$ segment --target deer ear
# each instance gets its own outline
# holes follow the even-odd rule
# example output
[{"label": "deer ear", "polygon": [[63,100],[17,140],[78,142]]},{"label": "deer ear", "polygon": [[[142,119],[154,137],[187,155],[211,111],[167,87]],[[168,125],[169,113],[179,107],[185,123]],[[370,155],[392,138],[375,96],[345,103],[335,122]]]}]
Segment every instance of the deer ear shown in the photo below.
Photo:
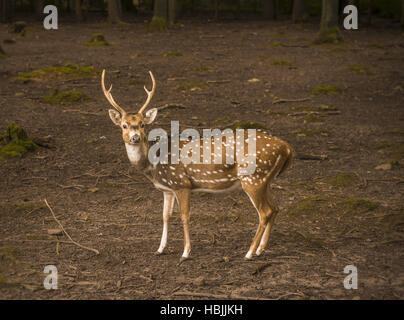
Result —
[{"label": "deer ear", "polygon": [[115,110],[111,109],[109,109],[109,115],[111,119],[114,124],[120,126],[121,122],[121,117],[120,113]]},{"label": "deer ear", "polygon": [[148,110],[145,115],[145,123],[148,124],[152,123],[155,119],[157,115],[158,110],[157,108],[153,108],[153,109]]}]

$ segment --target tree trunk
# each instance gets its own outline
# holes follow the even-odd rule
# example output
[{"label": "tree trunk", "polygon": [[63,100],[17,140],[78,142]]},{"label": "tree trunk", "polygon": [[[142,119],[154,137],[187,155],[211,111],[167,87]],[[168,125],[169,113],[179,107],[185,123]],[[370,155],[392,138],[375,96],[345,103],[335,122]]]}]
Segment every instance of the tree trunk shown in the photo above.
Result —
[{"label": "tree trunk", "polygon": [[13,0],[0,0],[0,21],[5,22],[10,21],[14,15],[14,5]]},{"label": "tree trunk", "polygon": [[45,6],[45,1],[43,0],[38,0],[34,2],[36,3],[36,8],[36,10],[35,8],[36,14],[36,19],[39,20],[43,20],[43,10]]},{"label": "tree trunk", "polygon": [[113,24],[116,23],[120,23],[121,21],[119,11],[119,6],[118,1],[121,1],[119,0],[108,0],[108,22]]},{"label": "tree trunk", "polygon": [[174,23],[176,20],[179,14],[180,10],[180,2],[177,0],[155,0],[154,5],[154,18],[160,18],[164,19],[167,23]]},{"label": "tree trunk", "polygon": [[75,0],[75,12],[77,21],[81,22],[82,20],[83,22],[83,15],[82,11],[81,0]]},{"label": "tree trunk", "polygon": [[180,5],[180,1],[178,0],[169,0],[169,13],[168,11],[169,16],[168,18],[170,23],[175,23],[179,15],[181,7]]},{"label": "tree trunk", "polygon": [[306,0],[294,0],[293,3],[292,19],[293,23],[301,22],[307,19],[307,11]]},{"label": "tree trunk", "polygon": [[369,0],[368,7],[367,20],[367,24],[370,25],[371,25],[372,21],[372,0]]},{"label": "tree trunk", "polygon": [[401,16],[401,26],[404,27],[404,0],[402,0]]},{"label": "tree trunk", "polygon": [[277,8],[276,1],[277,0],[264,0],[263,3],[263,15],[265,19],[274,20],[276,19]]},{"label": "tree trunk", "polygon": [[155,0],[154,3],[154,18],[161,18],[166,20],[167,22],[168,18],[168,0]]},{"label": "tree trunk", "polygon": [[314,43],[327,43],[325,42],[333,43],[337,43],[343,40],[338,26],[338,16],[339,0],[322,0],[322,14],[321,18],[320,31]]}]

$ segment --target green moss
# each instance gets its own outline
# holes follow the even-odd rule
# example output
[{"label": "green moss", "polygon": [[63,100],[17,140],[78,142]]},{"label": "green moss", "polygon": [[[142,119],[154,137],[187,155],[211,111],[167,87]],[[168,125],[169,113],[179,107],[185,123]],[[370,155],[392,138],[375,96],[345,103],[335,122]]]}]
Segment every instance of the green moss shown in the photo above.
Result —
[{"label": "green moss", "polygon": [[272,47],[281,47],[285,46],[285,44],[281,42],[277,41],[273,41],[269,46]]},{"label": "green moss", "polygon": [[5,159],[15,157],[20,157],[24,155],[29,152],[35,151],[38,147],[33,141],[29,139],[26,133],[22,128],[18,126],[11,122],[7,129],[7,133],[3,135],[0,135],[0,158]]},{"label": "green moss", "polygon": [[339,188],[350,186],[357,182],[357,177],[354,175],[347,173],[341,173],[329,179],[329,183],[336,187],[341,187]]},{"label": "green moss", "polygon": [[325,94],[329,95],[338,93],[341,90],[337,87],[333,86],[318,86],[320,87],[313,88],[311,92],[313,94]]},{"label": "green moss", "polygon": [[268,129],[262,124],[257,122],[251,121],[247,122],[238,123],[236,124],[231,127],[232,130],[241,129]]},{"label": "green moss", "polygon": [[330,43],[337,44],[342,42],[343,40],[339,29],[337,26],[335,27],[321,29],[317,37],[313,42],[313,44],[319,44]]},{"label": "green moss", "polygon": [[30,78],[23,76],[20,76],[16,77],[16,80],[21,82],[25,84],[32,81]]},{"label": "green moss", "polygon": [[171,52],[167,52],[163,54],[165,58],[166,57],[178,57],[183,55],[181,52],[177,51],[169,51]]},{"label": "green moss", "polygon": [[73,64],[68,64],[58,67],[46,67],[41,69],[37,69],[30,72],[23,73],[19,73],[17,78],[21,81],[40,80],[44,80],[58,78],[68,79],[75,78],[83,78],[97,76],[100,74],[100,71],[96,69],[91,66],[81,66]]},{"label": "green moss", "polygon": [[361,198],[350,198],[343,201],[337,202],[337,206],[344,210],[345,212],[353,214],[358,214],[363,213],[374,210],[379,207],[379,204],[370,200]]},{"label": "green moss", "polygon": [[322,122],[323,120],[319,117],[313,114],[313,113],[309,113],[303,117],[304,122]]},{"label": "green moss", "polygon": [[0,274],[0,288],[9,288],[19,286],[19,283],[15,282],[10,282],[7,276]]},{"label": "green moss", "polygon": [[215,68],[210,66],[205,66],[201,65],[196,68],[195,69],[196,71],[201,72],[214,72],[215,70]]},{"label": "green moss", "polygon": [[54,89],[52,93],[44,97],[44,101],[48,103],[54,104],[58,104],[62,105],[67,104],[75,104],[89,99],[87,95],[85,93],[78,91],[65,91],[59,92],[58,89]]},{"label": "green moss", "polygon": [[325,105],[323,104],[318,107],[318,111],[337,111],[338,109],[337,107],[330,105]]},{"label": "green moss", "polygon": [[372,74],[372,73],[369,67],[361,65],[353,65],[349,67],[348,66],[348,70],[355,73],[364,75],[368,75]]},{"label": "green moss", "polygon": [[310,197],[301,200],[296,203],[295,206],[288,211],[291,215],[295,215],[310,214],[314,212],[319,212],[317,211],[321,210],[322,204],[325,200],[320,198],[321,197]]},{"label": "green moss", "polygon": [[398,161],[404,158],[404,142],[387,142],[376,145],[376,149],[380,150],[385,153],[394,160]]},{"label": "green moss", "polygon": [[149,30],[152,31],[157,31],[159,32],[166,31],[169,27],[170,26],[166,19],[157,17],[153,17],[149,25]]},{"label": "green moss", "polygon": [[14,263],[18,261],[17,257],[18,251],[16,248],[8,246],[0,246],[0,261],[6,261]]},{"label": "green moss", "polygon": [[324,130],[314,129],[300,129],[292,131],[292,133],[297,135],[300,136],[306,136],[310,137],[315,136],[328,136],[329,134],[328,132]]},{"label": "green moss", "polygon": [[9,56],[3,53],[0,53],[0,59],[4,59],[8,57]]},{"label": "green moss", "polygon": [[201,89],[206,86],[206,83],[204,82],[195,81],[195,82],[186,83],[182,85],[177,87],[177,90],[194,90]]},{"label": "green moss", "polygon": [[292,64],[289,60],[283,59],[276,59],[274,60],[273,60],[272,64],[274,65],[287,66],[291,66]]},{"label": "green moss", "polygon": [[286,116],[288,113],[285,111],[268,110],[267,110],[264,112],[269,115],[276,116]]},{"label": "green moss", "polygon": [[108,46],[109,44],[106,40],[103,34],[99,33],[95,33],[97,34],[93,34],[91,40],[85,43],[86,46]]},{"label": "green moss", "polygon": [[42,203],[34,202],[22,202],[16,204],[17,210],[19,213],[24,214],[30,213],[39,209],[45,208],[45,207]]}]

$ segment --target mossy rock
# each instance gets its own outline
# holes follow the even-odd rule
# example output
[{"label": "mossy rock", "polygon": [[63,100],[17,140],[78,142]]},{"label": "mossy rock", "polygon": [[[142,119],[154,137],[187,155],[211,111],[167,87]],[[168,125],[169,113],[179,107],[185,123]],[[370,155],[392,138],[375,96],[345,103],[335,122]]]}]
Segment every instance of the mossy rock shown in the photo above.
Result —
[{"label": "mossy rock", "polygon": [[330,182],[333,186],[341,188],[350,186],[356,183],[357,182],[357,178],[355,175],[347,173],[341,173],[329,179],[329,184]]},{"label": "mossy rock", "polygon": [[355,73],[363,75],[371,75],[372,73],[372,72],[369,67],[362,65],[353,65],[349,67],[348,66],[348,70]]},{"label": "mossy rock", "polygon": [[20,127],[13,123],[11,123],[7,129],[7,133],[3,135],[0,135],[0,159],[6,159],[16,157],[20,157],[30,152],[35,151],[38,147],[33,141],[29,139],[25,131]]},{"label": "mossy rock", "polygon": [[41,69],[37,69],[30,72],[23,73],[19,73],[16,79],[25,83],[34,80],[48,80],[58,78],[66,79],[77,78],[84,78],[96,76],[100,75],[100,71],[91,66],[81,66],[69,63],[63,66],[55,67],[46,67]]},{"label": "mossy rock", "polygon": [[58,89],[54,89],[52,93],[44,97],[44,101],[48,103],[61,105],[70,104],[76,104],[84,101],[89,99],[87,95],[85,93],[78,91],[61,91],[61,93]]},{"label": "mossy rock", "polygon": [[155,31],[160,32],[167,31],[170,25],[165,18],[153,17],[149,25],[149,30],[151,31]]},{"label": "mossy rock", "polygon": [[25,35],[27,28],[27,23],[24,21],[15,21],[11,26],[9,30],[9,32],[13,33],[17,33],[21,35],[23,34]]},{"label": "mossy rock", "polygon": [[109,44],[106,40],[103,34],[101,33],[95,33],[97,34],[93,34],[90,41],[89,41],[84,45],[89,46],[108,46]]},{"label": "mossy rock", "polygon": [[329,95],[336,94],[341,91],[340,90],[338,87],[334,86],[318,86],[320,87],[313,88],[311,92],[313,94],[324,94]]},{"label": "mossy rock", "polygon": [[285,59],[276,59],[275,60],[274,59],[272,63],[273,65],[286,66],[291,66],[292,64],[289,60]]},{"label": "mossy rock", "polygon": [[404,157],[404,142],[387,142],[376,145],[376,149],[377,149],[385,153],[390,157],[393,158],[392,161],[398,161],[403,159]]},{"label": "mossy rock", "polygon": [[313,42],[313,44],[322,44],[327,43],[338,44],[342,42],[343,42],[343,40],[342,36],[338,27],[334,27],[321,29],[317,37]]},{"label": "mossy rock", "polygon": [[338,206],[348,213],[355,214],[359,214],[374,210],[379,207],[379,203],[366,199],[362,198],[350,198],[345,200],[344,200],[337,203],[337,207]]},{"label": "mossy rock", "polygon": [[232,126],[231,128],[232,130],[241,129],[262,129],[267,130],[267,128],[262,124],[257,122],[251,121],[247,122],[244,122],[238,123]]},{"label": "mossy rock", "polygon": [[293,208],[289,209],[289,214],[296,216],[306,214],[312,214],[321,210],[322,204],[325,200],[319,197],[310,197],[301,200],[297,202]]}]

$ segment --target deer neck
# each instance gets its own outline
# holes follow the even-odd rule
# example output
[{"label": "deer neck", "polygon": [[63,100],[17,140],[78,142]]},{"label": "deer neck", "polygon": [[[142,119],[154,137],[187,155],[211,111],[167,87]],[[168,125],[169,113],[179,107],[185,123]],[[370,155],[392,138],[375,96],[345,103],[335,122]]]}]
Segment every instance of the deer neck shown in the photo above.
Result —
[{"label": "deer neck", "polygon": [[128,157],[131,164],[139,170],[144,170],[149,167],[150,164],[148,158],[148,147],[147,143],[142,143],[135,145],[127,143],[125,143],[125,145]]}]

